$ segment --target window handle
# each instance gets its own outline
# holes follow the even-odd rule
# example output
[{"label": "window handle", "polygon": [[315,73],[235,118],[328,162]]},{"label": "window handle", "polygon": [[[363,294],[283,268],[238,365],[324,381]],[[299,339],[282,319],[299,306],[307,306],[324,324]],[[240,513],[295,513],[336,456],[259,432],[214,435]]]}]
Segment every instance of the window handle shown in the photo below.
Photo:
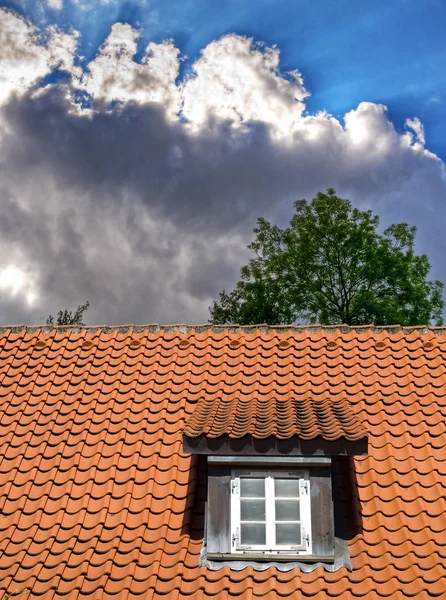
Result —
[{"label": "window handle", "polygon": [[233,534],[232,535],[232,545],[236,547],[237,547],[239,540],[239,529],[237,528],[235,533]]}]

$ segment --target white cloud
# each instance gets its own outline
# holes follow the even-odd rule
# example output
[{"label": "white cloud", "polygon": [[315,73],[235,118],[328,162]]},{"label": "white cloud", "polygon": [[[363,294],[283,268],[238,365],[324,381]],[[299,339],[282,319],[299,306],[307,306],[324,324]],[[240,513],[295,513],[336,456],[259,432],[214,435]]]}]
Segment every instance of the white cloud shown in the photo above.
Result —
[{"label": "white cloud", "polygon": [[180,107],[180,101],[179,90],[175,84],[175,80],[179,72],[178,50],[172,42],[167,41],[160,44],[150,43],[147,47],[140,63],[136,62],[133,58],[137,51],[137,41],[140,34],[128,24],[116,23],[104,43],[95,59],[88,64],[87,71],[80,81],[79,86],[91,95],[94,99],[108,102],[115,101],[132,101],[142,104],[149,102],[154,102],[166,107],[171,115],[175,115]]},{"label": "white cloud", "polygon": [[303,101],[309,94],[305,89],[301,75],[297,70],[287,73],[287,79],[279,73],[279,62],[280,54],[277,48],[254,43],[253,38],[232,34],[211,43],[203,50],[200,57],[193,67],[193,75],[189,76],[183,86],[184,103],[183,114],[188,121],[197,127],[203,126],[210,119],[217,118],[223,120],[227,119],[237,126],[253,120],[263,122],[280,134],[288,134],[294,130],[305,107]]},{"label": "white cloud", "polygon": [[422,146],[424,146],[426,141],[425,138],[424,127],[419,118],[415,117],[414,119],[406,119],[405,126],[413,130],[415,133],[416,142],[417,142]]},{"label": "white cloud", "polygon": [[54,10],[56,10],[58,11],[62,9],[63,4],[63,0],[47,0],[48,6]]},{"label": "white cloud", "polygon": [[48,54],[37,41],[35,28],[24,20],[8,10],[0,9],[0,103],[9,97],[11,91],[25,91],[33,83],[50,72]]},{"label": "white cloud", "polygon": [[386,117],[387,108],[383,105],[366,102],[362,102],[358,108],[347,113],[344,118],[345,122],[345,131],[348,137],[349,142],[362,152],[372,152],[380,154],[386,154],[388,150],[397,140],[398,136],[392,124]]},{"label": "white cloud", "polygon": [[0,105],[8,100],[12,93],[23,94],[34,84],[50,73],[54,68],[59,67],[74,73],[79,73],[73,65],[74,56],[76,48],[78,33],[74,32],[70,34],[59,31],[54,26],[48,29],[45,41],[40,38],[35,27],[17,14],[9,10],[0,8]]},{"label": "white cloud", "polygon": [[6,292],[13,298],[19,296],[23,296],[28,306],[32,307],[37,299],[37,294],[34,283],[30,274],[25,272],[15,265],[10,264],[1,268],[0,269],[0,289],[3,293]]},{"label": "white cloud", "polygon": [[[74,4],[78,5],[80,8],[85,9],[89,9],[93,8],[96,4],[98,4],[102,6],[106,6],[116,4],[120,1],[118,0],[73,0]],[[140,0],[145,4],[147,0]]]},{"label": "white cloud", "polygon": [[[0,321],[42,321],[51,312],[90,300],[89,322],[205,321],[208,306],[221,289],[230,290],[247,255],[245,248],[258,215],[286,224],[292,212],[292,201],[332,186],[363,208],[374,208],[385,224],[402,220],[419,225],[420,248],[432,257],[436,276],[446,280],[446,270],[442,258],[446,250],[442,228],[446,187],[444,163],[425,148],[423,124],[416,118],[406,120],[407,131],[399,133],[391,122],[385,106],[364,101],[341,120],[326,113],[305,115],[306,88],[297,70],[285,75],[279,69],[279,49],[257,44],[247,37],[230,34],[206,46],[184,82],[176,85],[181,57],[173,42],[150,43],[137,62],[138,32],[129,25],[117,23],[83,74],[74,65],[77,37],[49,29],[44,42],[30,23],[5,10],[3,55],[7,67],[2,74],[9,90],[19,91],[23,97],[8,103],[5,95],[4,117],[9,126],[0,153],[2,212],[0,227]],[[71,72],[73,85],[49,85],[28,95],[22,94],[58,65]],[[89,93],[94,101],[90,110],[80,109],[72,88]]]}]

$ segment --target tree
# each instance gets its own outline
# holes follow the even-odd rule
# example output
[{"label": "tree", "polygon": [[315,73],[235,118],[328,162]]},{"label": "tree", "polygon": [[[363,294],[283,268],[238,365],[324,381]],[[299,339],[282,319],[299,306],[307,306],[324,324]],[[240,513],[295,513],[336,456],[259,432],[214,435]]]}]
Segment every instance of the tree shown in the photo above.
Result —
[{"label": "tree", "polygon": [[[84,312],[86,312],[90,305],[88,300],[84,305],[79,305],[74,313],[66,309],[58,311],[56,325],[78,325],[82,326],[86,324],[83,321]],[[47,325],[54,325],[54,318],[50,314],[46,321]]]},{"label": "tree", "polygon": [[337,324],[415,325],[432,323],[442,324],[443,300],[442,296],[443,284],[439,281],[426,281],[431,266],[426,255],[416,255],[414,248],[416,228],[403,223],[391,225],[382,234],[378,233],[379,218],[370,211],[363,211],[353,208],[350,201],[337,196],[332,188],[325,193],[320,193],[309,203],[305,199],[294,202],[295,212],[287,229],[281,229],[260,218],[254,231],[256,238],[248,247],[255,255],[241,270],[241,279],[231,293],[221,292],[219,301],[210,306],[211,320],[214,324],[232,323],[249,324],[260,323],[279,324],[303,320],[310,323]]}]

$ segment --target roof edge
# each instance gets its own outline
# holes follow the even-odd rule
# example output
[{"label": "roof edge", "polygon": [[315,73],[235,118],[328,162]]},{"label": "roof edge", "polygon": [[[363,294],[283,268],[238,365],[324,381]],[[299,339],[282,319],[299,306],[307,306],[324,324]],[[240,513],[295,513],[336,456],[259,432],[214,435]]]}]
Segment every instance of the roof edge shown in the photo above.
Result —
[{"label": "roof edge", "polygon": [[88,325],[50,325],[46,324],[36,325],[28,325],[20,324],[0,326],[0,334],[9,331],[17,332],[25,330],[31,332],[39,331],[48,332],[55,330],[79,332],[84,331],[91,332],[102,331],[108,333],[116,331],[124,333],[130,330],[138,332],[148,331],[154,333],[162,331],[179,331],[184,334],[193,331],[204,332],[210,330],[214,332],[227,331],[234,334],[239,331],[248,332],[260,331],[264,333],[271,331],[285,332],[290,331],[300,333],[305,331],[316,332],[322,331],[333,332],[337,331],[341,333],[370,331],[378,333],[386,331],[390,333],[396,333],[400,331],[404,333],[420,332],[422,334],[432,333],[439,335],[446,332],[446,326],[429,326],[425,325],[403,326],[397,324],[378,326],[371,324],[350,326],[345,324],[327,325],[278,324],[276,325],[260,324],[246,325],[232,324],[216,325],[211,323],[197,324],[162,324],[154,323],[154,324]]}]

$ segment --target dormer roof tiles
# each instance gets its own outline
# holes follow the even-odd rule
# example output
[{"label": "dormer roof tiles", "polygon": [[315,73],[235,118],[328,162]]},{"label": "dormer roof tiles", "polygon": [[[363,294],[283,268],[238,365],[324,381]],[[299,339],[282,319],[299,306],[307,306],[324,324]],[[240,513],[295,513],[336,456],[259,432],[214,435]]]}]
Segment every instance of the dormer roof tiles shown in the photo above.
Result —
[{"label": "dormer roof tiles", "polygon": [[251,436],[256,439],[264,439],[271,436],[280,439],[289,439],[294,436],[303,440],[312,440],[318,437],[328,441],[337,440],[341,438],[351,441],[356,441],[367,436],[366,430],[356,416],[349,402],[344,398],[331,398],[329,394],[318,397],[299,393],[299,389],[292,391],[289,384],[277,389],[272,393],[262,395],[260,390],[255,394],[245,394],[244,386],[242,382],[239,386],[238,397],[234,395],[229,399],[224,398],[204,399],[196,405],[194,411],[185,424],[184,434],[189,437],[197,437],[202,435],[208,438],[217,438],[224,435],[234,439],[239,439],[245,436]]}]

